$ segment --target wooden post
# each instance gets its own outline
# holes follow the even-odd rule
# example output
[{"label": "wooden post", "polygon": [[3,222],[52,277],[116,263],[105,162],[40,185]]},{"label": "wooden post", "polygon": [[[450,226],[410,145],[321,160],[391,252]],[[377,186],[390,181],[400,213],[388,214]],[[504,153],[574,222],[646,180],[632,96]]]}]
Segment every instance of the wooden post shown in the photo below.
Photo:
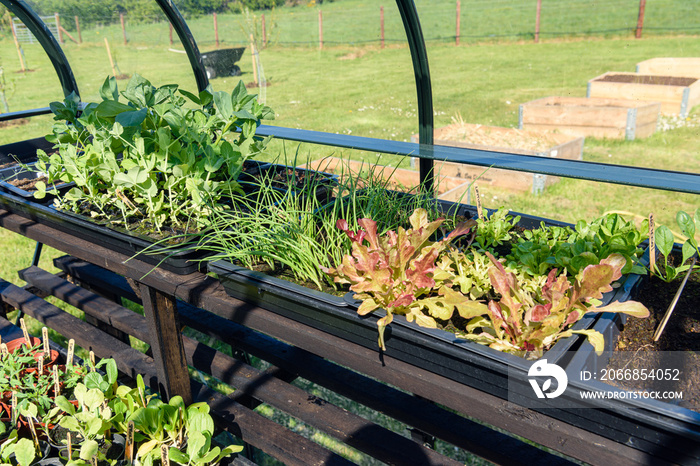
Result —
[{"label": "wooden post", "polygon": [[150,337],[150,341],[161,394],[166,400],[175,395],[180,395],[188,406],[192,401],[189,373],[178,320],[175,298],[145,285],[139,284],[144,310]]},{"label": "wooden post", "polygon": [[123,34],[123,37],[124,45],[127,45],[127,37],[125,27],[124,14],[122,13],[120,13],[120,21]]},{"label": "wooden post", "polygon": [[64,42],[63,36],[61,30],[60,22],[60,18],[58,13],[55,13],[54,18],[55,16],[55,22],[58,35],[58,39],[61,44],[65,43]]},{"label": "wooden post", "polygon": [[262,45],[263,49],[266,48],[267,44],[266,25],[265,13],[262,13],[261,17],[261,21],[262,41]]},{"label": "wooden post", "polygon": [[75,21],[78,38],[78,43],[81,44],[82,44],[82,39],[80,26],[79,21],[79,19],[77,15],[73,17]]},{"label": "wooden post", "polygon": [[213,19],[215,36],[216,48],[218,49],[220,44],[219,42],[218,25],[218,21],[217,14],[215,11],[213,14]]},{"label": "wooden post", "polygon": [[460,0],[456,0],[456,28],[455,41],[455,45],[458,46],[460,45],[461,21],[461,4]]},{"label": "wooden post", "polygon": [[173,28],[172,23],[169,23],[169,40],[171,47],[173,44]]},{"label": "wooden post", "polygon": [[540,27],[541,13],[541,4],[542,0],[537,0],[536,16],[535,35],[534,42],[537,43],[539,42]]},{"label": "wooden post", "polygon": [[256,55],[255,44],[253,34],[250,34],[250,45],[252,64],[253,66],[254,82],[257,86],[258,84],[258,75]]},{"label": "wooden post", "polygon": [[116,78],[117,75],[114,62],[113,59],[109,45],[107,37],[104,37],[104,40],[108,55],[113,75]]},{"label": "wooden post", "polygon": [[642,36],[642,32],[644,19],[645,11],[646,0],[640,0],[638,18],[636,32],[635,37],[639,40]]},{"label": "wooden post", "polygon": [[385,42],[384,11],[384,7],[380,5],[380,20],[381,48],[384,49],[385,47]]},{"label": "wooden post", "polygon": [[319,49],[322,50],[323,48],[323,25],[322,12],[323,11],[319,10],[318,15],[319,39]]},{"label": "wooden post", "polygon": [[18,55],[21,67],[22,72],[26,72],[26,68],[25,64],[17,37],[14,24],[14,21],[11,20],[11,25],[12,33],[14,41]]}]

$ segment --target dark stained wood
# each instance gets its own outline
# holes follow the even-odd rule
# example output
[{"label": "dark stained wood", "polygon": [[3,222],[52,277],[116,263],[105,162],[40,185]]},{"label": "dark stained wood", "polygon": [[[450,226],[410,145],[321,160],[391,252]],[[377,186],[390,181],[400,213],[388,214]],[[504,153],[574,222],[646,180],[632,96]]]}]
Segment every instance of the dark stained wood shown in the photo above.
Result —
[{"label": "dark stained wood", "polygon": [[[95,326],[126,343],[130,342],[128,336],[129,332],[141,340],[148,342],[148,334],[143,325],[137,325],[145,323],[144,319],[133,312],[105,298],[98,296],[87,290],[72,284],[66,280],[43,270],[35,266],[18,271],[19,276],[29,284],[44,292],[54,296],[63,301],[85,312],[87,322]],[[134,322],[134,316],[139,317],[142,322]],[[94,322],[100,322],[97,326]],[[92,321],[87,319],[92,317]]]},{"label": "dark stained wood", "polygon": [[[129,260],[124,256],[0,209],[0,226],[61,250],[157,289],[163,294],[173,296],[223,317],[268,334],[282,337],[291,344],[431,400],[467,415],[578,459],[595,464],[638,464],[648,462],[663,464],[656,458],[623,444],[538,412],[513,405],[504,400],[386,356],[380,360],[376,351],[363,348],[251,305],[229,298],[216,280],[199,273],[180,277],[161,269],[155,269],[137,260]],[[575,413],[563,413],[571,416],[572,422],[577,420]]]},{"label": "dark stained wood", "polygon": [[149,334],[148,340],[151,345],[158,375],[160,393],[166,400],[175,395],[180,395],[186,404],[190,404],[192,400],[190,389],[190,382],[182,340],[175,299],[171,296],[142,283],[140,289],[143,302],[144,313]]}]

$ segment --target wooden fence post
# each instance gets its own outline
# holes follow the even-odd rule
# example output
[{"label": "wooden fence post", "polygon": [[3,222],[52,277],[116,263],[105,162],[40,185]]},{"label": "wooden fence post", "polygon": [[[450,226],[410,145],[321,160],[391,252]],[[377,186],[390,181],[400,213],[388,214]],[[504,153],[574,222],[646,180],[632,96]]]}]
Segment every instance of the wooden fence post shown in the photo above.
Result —
[{"label": "wooden fence post", "polygon": [[22,53],[16,33],[15,26],[14,27],[14,22],[11,18],[10,23],[11,21],[11,28],[14,41],[15,45],[18,55],[21,67],[22,72],[26,72],[26,68]]},{"label": "wooden fence post", "polygon": [[217,14],[215,11],[213,14],[214,31],[215,33],[215,40],[217,50],[219,48],[219,44],[218,23],[218,19]]},{"label": "wooden fence post", "polygon": [[455,45],[458,46],[460,45],[461,21],[461,4],[460,0],[456,0],[456,26],[455,41]]},{"label": "wooden fence post", "polygon": [[127,37],[125,27],[124,14],[122,13],[120,13],[120,21],[123,34],[123,37],[124,45],[127,45]]},{"label": "wooden fence post", "polygon": [[59,42],[62,44],[64,43],[63,35],[61,31],[60,20],[59,14],[55,13],[54,15],[58,37]]},{"label": "wooden fence post", "polygon": [[380,24],[381,44],[381,48],[384,49],[385,47],[385,42],[384,13],[384,7],[380,5]]},{"label": "wooden fence post", "polygon": [[77,15],[74,18],[75,21],[78,38],[78,43],[81,44],[82,42],[81,30],[80,28],[79,19]]},{"label": "wooden fence post", "polygon": [[262,49],[266,48],[267,44],[266,27],[265,13],[262,13],[261,18],[262,41]]},{"label": "wooden fence post", "polygon": [[639,40],[642,36],[643,25],[645,12],[645,8],[646,0],[640,0],[638,18],[636,32],[635,37]]},{"label": "wooden fence post", "polygon": [[319,39],[319,49],[322,50],[323,48],[323,23],[322,12],[323,11],[319,10],[318,15]]},{"label": "wooden fence post", "polygon": [[534,42],[537,43],[539,42],[540,28],[541,12],[541,8],[542,0],[537,0],[536,16],[535,35]]}]

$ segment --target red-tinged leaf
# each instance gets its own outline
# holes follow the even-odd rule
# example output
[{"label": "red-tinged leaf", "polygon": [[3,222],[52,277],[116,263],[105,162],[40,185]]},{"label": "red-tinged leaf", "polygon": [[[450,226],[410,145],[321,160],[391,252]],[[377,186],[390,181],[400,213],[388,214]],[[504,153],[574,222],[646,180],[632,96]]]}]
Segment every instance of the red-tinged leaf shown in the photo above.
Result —
[{"label": "red-tinged leaf", "polygon": [[389,304],[389,307],[393,309],[410,306],[415,300],[415,296],[411,293],[405,293]]},{"label": "red-tinged leaf", "polygon": [[579,274],[579,284],[578,288],[580,293],[580,299],[585,299],[589,298],[602,299],[604,293],[613,289],[611,285],[615,271],[614,266],[602,263],[597,265],[589,265]]},{"label": "red-tinged leaf", "polygon": [[540,322],[550,314],[551,306],[552,308],[551,302],[545,305],[539,304],[529,309],[526,313],[525,319],[525,323],[527,326],[529,322]]},{"label": "red-tinged leaf", "polygon": [[347,233],[349,231],[349,227],[348,222],[344,219],[338,219],[336,223],[336,227],[342,231]]},{"label": "red-tinged leaf", "polygon": [[621,254],[617,253],[613,253],[606,258],[600,261],[601,264],[605,264],[609,265],[613,268],[612,281],[618,280],[622,275],[621,271],[626,264],[626,259]]},{"label": "red-tinged leaf", "polygon": [[435,285],[435,281],[430,275],[436,268],[435,262],[439,253],[436,248],[429,249],[427,248],[423,250],[423,254],[419,258],[412,261],[409,269],[406,273],[407,278],[418,288],[431,288]]},{"label": "red-tinged leaf", "polygon": [[504,321],[504,317],[500,306],[497,302],[493,301],[489,301],[488,306],[488,310],[491,317],[492,321],[494,321],[494,326],[500,326],[500,323]]},{"label": "red-tinged leaf", "polygon": [[376,222],[370,219],[364,218],[357,221],[359,226],[363,228],[366,232],[366,237],[372,249],[379,249],[379,239],[378,241]]},{"label": "red-tinged leaf", "polygon": [[409,221],[413,230],[417,230],[428,224],[428,214],[425,209],[419,208],[414,211],[409,218]]},{"label": "red-tinged leaf", "polygon": [[448,241],[459,236],[469,233],[470,230],[478,224],[474,219],[470,219],[466,221],[459,224],[446,238]]},{"label": "red-tinged leaf", "polygon": [[567,317],[565,322],[565,326],[567,326],[571,325],[579,320],[581,315],[581,312],[577,310],[573,310],[575,311],[570,312]]}]

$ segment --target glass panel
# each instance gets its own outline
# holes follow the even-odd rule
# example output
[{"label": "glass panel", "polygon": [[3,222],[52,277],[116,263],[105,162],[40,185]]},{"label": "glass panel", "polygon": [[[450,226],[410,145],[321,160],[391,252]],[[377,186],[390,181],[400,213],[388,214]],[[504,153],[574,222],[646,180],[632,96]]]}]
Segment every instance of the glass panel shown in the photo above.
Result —
[{"label": "glass panel", "polygon": [[[42,47],[23,22],[16,17],[12,17],[5,7],[0,5],[0,16],[7,33],[0,37],[0,113],[18,112],[47,107],[49,102],[63,98],[62,88],[51,61]],[[51,117],[44,116],[0,122],[0,145],[41,136],[47,133],[47,124]]]}]

